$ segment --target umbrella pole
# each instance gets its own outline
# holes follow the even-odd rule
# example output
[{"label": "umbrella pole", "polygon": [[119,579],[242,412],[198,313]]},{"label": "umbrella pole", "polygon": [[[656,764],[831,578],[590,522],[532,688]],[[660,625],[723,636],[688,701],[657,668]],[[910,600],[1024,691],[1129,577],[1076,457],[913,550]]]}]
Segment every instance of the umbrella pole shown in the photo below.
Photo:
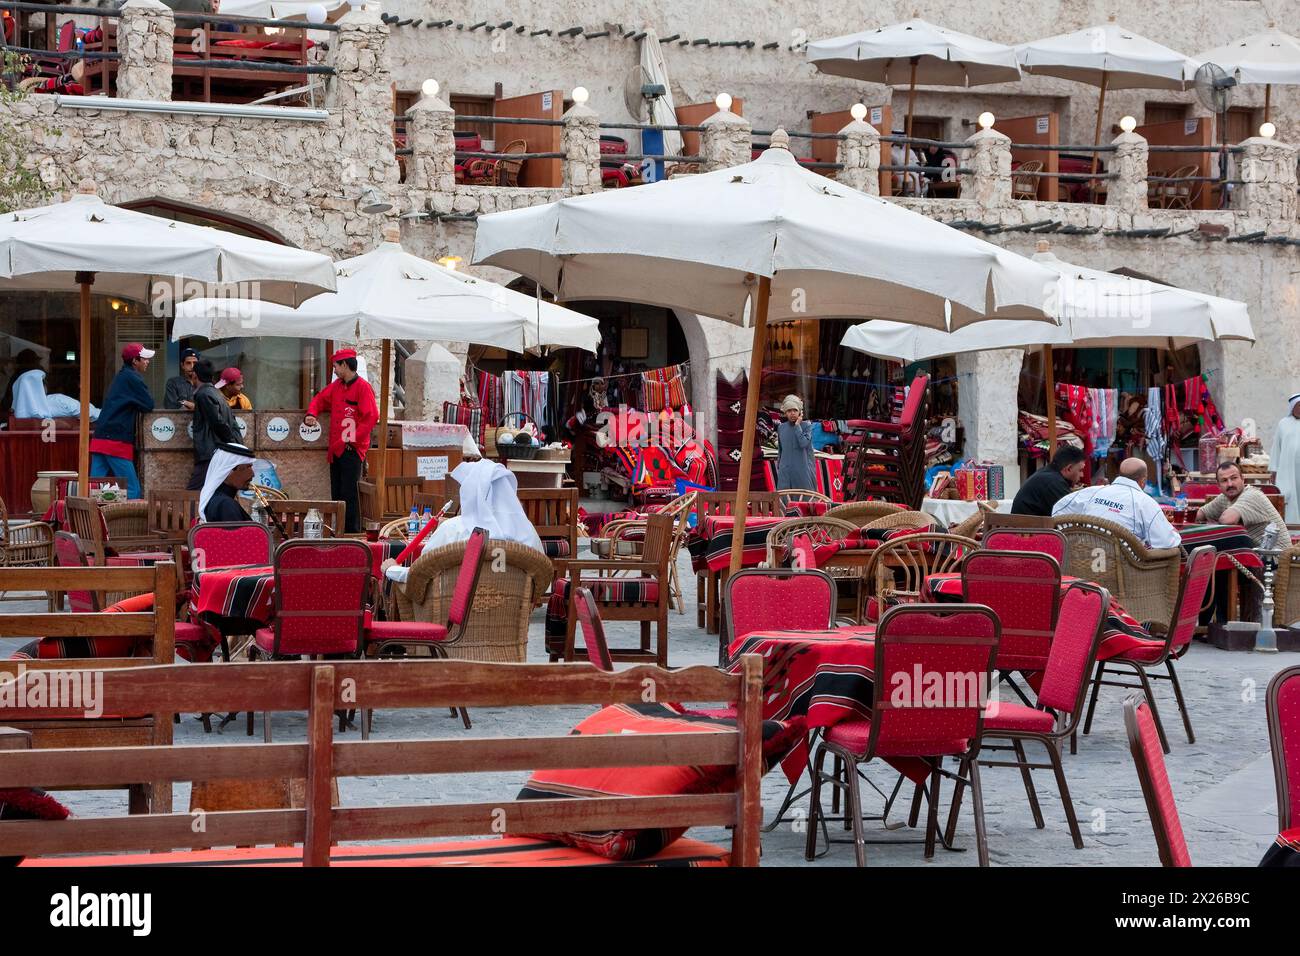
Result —
[{"label": "umbrella pole", "polygon": [[[913,57],[911,61],[911,67],[907,114],[905,128],[905,135],[909,140],[912,136],[912,130],[916,84],[917,58]],[[905,157],[910,153],[911,144],[907,143],[904,152]],[[907,165],[906,158],[903,165]]]},{"label": "umbrella pole", "polygon": [[751,484],[757,416],[760,400],[761,378],[768,335],[767,320],[771,286],[771,277],[762,276],[759,281],[753,312],[755,325],[745,411],[745,422],[742,443],[742,453],[736,493],[730,565],[730,573],[735,574],[741,569],[747,502]]},{"label": "umbrella pole", "polygon": [[386,500],[386,481],[388,442],[388,427],[390,396],[390,373],[392,341],[384,338],[382,349],[381,372],[381,391],[379,425],[380,429],[377,467],[374,480],[378,502],[378,511],[381,523],[385,514]]},{"label": "umbrella pole", "polygon": [[81,405],[79,426],[78,481],[79,494],[85,496],[89,494],[88,488],[90,424],[89,411],[90,406],[89,395],[91,386],[90,363],[88,352],[91,334],[90,325],[90,306],[91,286],[94,280],[94,272],[77,272],[76,279],[80,286],[80,334],[79,338],[80,354],[80,401]]},{"label": "umbrella pole", "polygon": [[1049,449],[1048,448],[1048,461],[1055,457],[1057,446],[1057,421],[1056,414],[1053,353],[1051,345],[1045,345],[1044,350],[1044,365],[1046,381]]},{"label": "umbrella pole", "polygon": [[[1099,146],[1101,142],[1102,125],[1107,85],[1107,73],[1103,70],[1101,79],[1100,92],[1096,121],[1094,139],[1094,145]],[[1099,153],[1094,150],[1091,167],[1092,178],[1090,182],[1090,202],[1095,202],[1095,197],[1098,182],[1096,178],[1099,164]]]}]

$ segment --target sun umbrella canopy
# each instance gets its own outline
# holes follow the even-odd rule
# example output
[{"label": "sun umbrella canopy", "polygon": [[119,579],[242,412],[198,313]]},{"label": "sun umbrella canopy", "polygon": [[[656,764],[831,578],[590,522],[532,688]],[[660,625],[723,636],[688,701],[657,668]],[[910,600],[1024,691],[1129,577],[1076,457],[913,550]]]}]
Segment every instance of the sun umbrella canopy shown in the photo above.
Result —
[{"label": "sun umbrella canopy", "polygon": [[1217,64],[1241,83],[1273,85],[1300,84],[1300,38],[1275,30],[1246,37],[1196,55],[1193,59],[1199,63],[1211,62]]},{"label": "sun umbrella canopy", "polygon": [[746,322],[746,304],[759,276],[772,279],[768,322],[844,317],[878,317],[941,328],[960,327],[990,315],[1006,318],[1043,319],[1042,306],[1058,275],[1019,256],[882,199],[870,196],[801,168],[783,145],[786,134],[777,130],[771,147],[754,161],[736,167],[625,190],[615,190],[482,216],[478,222],[474,259],[534,278],[564,301],[595,299],[633,301],[689,310],[736,323]]},{"label": "sun umbrella canopy", "polygon": [[189,300],[177,307],[173,339],[195,334],[214,339],[241,336],[305,336],[343,340],[372,339],[442,340],[494,346],[521,353],[544,345],[578,347],[594,352],[599,342],[598,320],[485,280],[469,276],[405,252],[393,236],[369,253],[337,263],[337,292],[315,297],[296,309],[222,297]]},{"label": "sun umbrella canopy", "polygon": [[[241,295],[292,305],[335,288],[333,262],[326,256],[221,230],[165,219],[109,205],[93,195],[81,194],[67,202],[0,215],[0,290],[77,291],[77,272],[94,273],[93,292],[150,302],[155,282],[186,280],[207,285],[239,283]],[[184,288],[172,292],[178,298],[195,292]]]},{"label": "sun umbrella canopy", "polygon": [[1015,49],[1022,70],[1031,74],[1053,76],[1098,86],[1104,82],[1109,89],[1184,89],[1195,73],[1198,62],[1114,23],[1107,24],[1017,45]]},{"label": "sun umbrella canopy", "polygon": [[1061,274],[1060,327],[1041,323],[990,321],[975,324],[951,334],[892,322],[868,322],[849,328],[841,345],[879,357],[911,362],[947,355],[1004,348],[1071,347],[1182,347],[1198,341],[1232,339],[1255,341],[1245,303],[1063,262],[1049,252],[1039,252],[1033,259]]},{"label": "sun umbrella canopy", "polygon": [[[806,57],[823,73],[893,86],[906,85],[913,81],[927,85],[967,86],[1020,80],[1020,72],[1014,48],[938,26],[918,18],[906,22],[809,43]],[[914,59],[916,72],[912,72]]]},{"label": "sun umbrella canopy", "polygon": [[328,14],[348,5],[348,0],[222,0],[219,12],[223,14],[273,19],[291,19],[297,17],[307,17],[311,8],[318,6],[324,9]]}]

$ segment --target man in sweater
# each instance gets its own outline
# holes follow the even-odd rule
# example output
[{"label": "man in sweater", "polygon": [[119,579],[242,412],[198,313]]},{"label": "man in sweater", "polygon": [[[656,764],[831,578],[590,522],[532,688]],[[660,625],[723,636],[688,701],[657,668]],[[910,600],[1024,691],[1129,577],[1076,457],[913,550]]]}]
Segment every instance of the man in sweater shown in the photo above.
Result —
[{"label": "man in sweater", "polygon": [[154,411],[154,402],[143,376],[155,352],[138,343],[129,343],[122,350],[123,366],[115,376],[104,399],[89,447],[91,455],[89,476],[98,477],[110,476],[126,480],[128,498],[141,498],[141,487],[134,463],[134,446],[138,414]]},{"label": "man in sweater", "polygon": [[1018,491],[1013,501],[1011,514],[1049,517],[1056,503],[1071,492],[1072,488],[1082,480],[1086,460],[1082,450],[1072,445],[1065,444],[1060,446],[1051,462],[1028,478]]},{"label": "man in sweater", "polygon": [[1265,494],[1256,487],[1246,485],[1237,463],[1224,461],[1217,466],[1216,477],[1222,494],[1208,502],[1196,512],[1197,522],[1211,522],[1228,525],[1240,525],[1257,545],[1261,544],[1265,531],[1270,523],[1274,524],[1280,533],[1285,533],[1285,521]]},{"label": "man in sweater", "polygon": [[203,358],[196,366],[195,372],[200,384],[194,395],[193,440],[194,466],[186,490],[197,491],[203,490],[209,462],[219,444],[239,444],[243,441],[234,414],[226,398],[214,385],[215,372],[212,361]]},{"label": "man in sweater", "polygon": [[358,484],[362,476],[363,465],[370,446],[372,428],[378,423],[379,413],[372,387],[358,372],[358,362],[355,350],[347,347],[336,352],[332,358],[336,378],[311,400],[304,422],[310,427],[317,425],[317,415],[328,414],[330,419],[328,450],[332,499],[344,501],[346,506],[345,533],[354,533],[361,530]]}]

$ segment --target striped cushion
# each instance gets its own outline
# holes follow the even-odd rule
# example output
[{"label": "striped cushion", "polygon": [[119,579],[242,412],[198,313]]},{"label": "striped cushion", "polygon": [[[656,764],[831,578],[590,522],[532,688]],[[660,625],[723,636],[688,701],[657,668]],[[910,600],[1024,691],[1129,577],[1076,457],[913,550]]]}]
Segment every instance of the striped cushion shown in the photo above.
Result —
[{"label": "striped cushion", "polygon": [[553,559],[571,557],[570,543],[568,538],[546,538],[542,539],[543,549],[547,557]]},{"label": "striped cushion", "polygon": [[[618,577],[614,578],[583,578],[580,585],[590,589],[598,604],[604,607],[642,607],[656,605],[659,599],[659,582],[653,577]],[[551,636],[563,636],[566,632],[568,601],[569,578],[564,577],[555,579],[546,614],[546,635]]]}]

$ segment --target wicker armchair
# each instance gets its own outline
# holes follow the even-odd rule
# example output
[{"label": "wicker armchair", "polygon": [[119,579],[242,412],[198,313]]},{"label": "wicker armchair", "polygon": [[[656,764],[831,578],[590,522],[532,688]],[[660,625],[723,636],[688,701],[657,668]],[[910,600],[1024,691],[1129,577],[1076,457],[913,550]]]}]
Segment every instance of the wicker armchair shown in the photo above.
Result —
[{"label": "wicker armchair", "polygon": [[[10,525],[5,502],[0,498],[0,568],[13,567],[45,567],[54,565],[54,532],[51,526],[43,522],[35,521]],[[54,611],[54,594],[50,594],[50,610]],[[5,592],[0,590],[0,600],[4,599]]]},{"label": "wicker armchair", "polygon": [[874,597],[880,615],[888,605],[900,603],[915,603],[925,599],[921,591],[929,574],[958,572],[966,554],[979,549],[979,543],[972,539],[952,534],[926,532],[882,542],[873,555],[865,574],[868,587],[863,589],[857,614],[858,620],[865,623],[869,616],[865,598]]},{"label": "wicker armchair", "polygon": [[1114,522],[1105,519],[1076,515],[1059,515],[1054,520],[1054,527],[1066,537],[1066,553],[1061,572],[1102,585],[1139,622],[1170,620],[1178,590],[1182,550],[1178,548],[1153,550],[1148,548],[1130,531]]},{"label": "wicker armchair", "polygon": [[[484,553],[483,562],[493,562],[504,556],[505,570],[492,569],[480,577],[465,634],[461,641],[447,649],[449,658],[496,662],[526,662],[529,616],[553,579],[554,569],[551,561],[539,552],[516,542],[493,540]],[[407,583],[395,586],[396,597],[402,621],[445,623],[465,548],[464,542],[444,546],[421,555],[412,565]]]},{"label": "wicker armchair", "polygon": [[[847,521],[823,516],[791,518],[772,527],[767,534],[767,550],[764,568],[780,568],[796,536],[806,536],[818,544],[841,541],[858,530],[857,526]],[[856,578],[860,576],[857,568],[826,568],[835,577]]]},{"label": "wicker armchair", "polygon": [[882,530],[928,528],[936,529],[942,531],[941,522],[936,518],[926,512],[901,510],[878,518],[864,525],[865,530]]},{"label": "wicker armchair", "polygon": [[905,511],[903,506],[892,502],[876,501],[855,501],[837,505],[827,510],[823,517],[835,518],[849,522],[860,528],[880,518]]},{"label": "wicker armchair", "polygon": [[[1294,622],[1300,621],[1300,547],[1293,547],[1279,555],[1274,591],[1276,608],[1274,619],[1277,626],[1289,626]],[[1295,582],[1290,581],[1293,576],[1298,577]]]},{"label": "wicker armchair", "polygon": [[149,526],[149,509],[148,502],[142,498],[124,501],[107,503],[100,505],[108,532],[109,539],[116,547],[119,539],[141,538],[150,539],[152,544],[156,546],[159,542],[159,536],[151,534]]}]

